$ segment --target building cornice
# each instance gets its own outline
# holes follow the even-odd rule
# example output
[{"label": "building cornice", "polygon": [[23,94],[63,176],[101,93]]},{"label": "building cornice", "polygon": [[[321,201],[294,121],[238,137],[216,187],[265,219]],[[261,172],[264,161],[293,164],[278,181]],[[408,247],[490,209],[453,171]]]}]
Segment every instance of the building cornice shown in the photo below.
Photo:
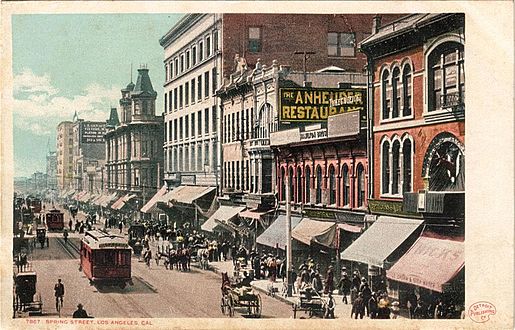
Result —
[{"label": "building cornice", "polygon": [[170,44],[176,40],[192,27],[205,17],[210,14],[187,14],[176,23],[159,41],[160,45],[164,48],[168,47]]}]

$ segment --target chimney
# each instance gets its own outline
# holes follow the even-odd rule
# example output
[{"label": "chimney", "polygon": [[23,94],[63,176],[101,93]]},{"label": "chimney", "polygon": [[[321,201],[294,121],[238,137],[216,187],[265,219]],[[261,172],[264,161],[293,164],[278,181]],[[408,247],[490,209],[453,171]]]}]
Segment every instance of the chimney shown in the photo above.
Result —
[{"label": "chimney", "polygon": [[376,14],[373,19],[372,35],[378,32],[381,27],[381,19],[382,17],[380,15]]}]

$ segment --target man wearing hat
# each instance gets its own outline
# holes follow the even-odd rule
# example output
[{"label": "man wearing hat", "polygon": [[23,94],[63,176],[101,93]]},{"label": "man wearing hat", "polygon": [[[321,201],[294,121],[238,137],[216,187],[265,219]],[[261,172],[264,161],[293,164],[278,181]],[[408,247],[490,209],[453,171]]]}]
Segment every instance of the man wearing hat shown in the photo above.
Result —
[{"label": "man wearing hat", "polygon": [[78,309],[74,312],[72,317],[75,318],[87,318],[89,317],[86,311],[86,310],[83,309],[83,306],[80,302],[77,306]]}]

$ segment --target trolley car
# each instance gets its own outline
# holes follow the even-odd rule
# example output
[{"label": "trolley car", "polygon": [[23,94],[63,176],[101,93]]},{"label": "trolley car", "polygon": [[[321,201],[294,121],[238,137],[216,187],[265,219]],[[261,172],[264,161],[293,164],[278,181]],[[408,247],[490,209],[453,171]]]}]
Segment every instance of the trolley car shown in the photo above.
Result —
[{"label": "trolley car", "polygon": [[80,269],[82,269],[92,285],[95,285],[100,288],[105,285],[112,286],[116,285],[123,289],[128,284],[133,285],[131,274],[131,250],[126,240],[122,236],[112,235],[104,231],[93,230],[86,232],[84,237],[81,242],[80,255]]},{"label": "trolley car", "polygon": [[46,215],[46,224],[49,231],[52,230],[63,230],[64,226],[64,215],[61,211],[56,209],[51,209]]},{"label": "trolley car", "polygon": [[28,208],[32,210],[33,213],[40,213],[42,209],[42,202],[40,198],[33,197],[29,196],[30,197],[27,197],[26,201]]}]

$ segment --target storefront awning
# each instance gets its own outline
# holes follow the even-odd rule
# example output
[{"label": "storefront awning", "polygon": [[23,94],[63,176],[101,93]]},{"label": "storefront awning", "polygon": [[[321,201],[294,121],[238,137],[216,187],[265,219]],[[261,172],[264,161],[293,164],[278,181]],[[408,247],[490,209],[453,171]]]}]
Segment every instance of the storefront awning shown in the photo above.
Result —
[{"label": "storefront awning", "polygon": [[345,250],[341,254],[341,259],[355,261],[383,268],[385,260],[418,228],[422,224],[423,220],[413,219],[408,219],[385,216],[380,216],[378,220],[373,223],[364,233]]},{"label": "storefront awning", "polygon": [[348,224],[344,223],[341,223],[337,225],[340,230],[342,230],[353,233],[361,233],[363,229],[361,228],[363,227]]},{"label": "storefront awning", "polygon": [[201,198],[207,194],[215,190],[217,187],[195,186],[180,186],[167,193],[164,197],[165,201],[175,203],[192,204],[196,200]]},{"label": "storefront awning", "polygon": [[102,207],[106,207],[112,202],[118,198],[118,194],[117,193],[113,193],[110,195],[106,196],[106,198],[102,200],[100,204]]},{"label": "storefront awning", "polygon": [[261,217],[274,211],[274,210],[261,211],[261,212],[254,209],[252,210],[246,210],[239,213],[239,216],[243,218],[247,218],[256,220],[260,220],[261,218]]},{"label": "storefront awning", "polygon": [[92,195],[88,192],[85,192],[85,193],[81,195],[78,199],[78,201],[83,202],[87,202],[91,196]]},{"label": "storefront awning", "polygon": [[297,240],[307,245],[311,245],[313,243],[317,243],[326,247],[332,248],[334,246],[336,234],[336,223],[327,221],[318,221],[305,218],[292,230],[292,237]]},{"label": "storefront awning", "polygon": [[[277,246],[282,249],[285,250],[287,240],[287,236],[286,229],[287,231],[286,216],[284,215],[279,215],[277,219],[257,238],[256,242],[259,244],[275,248]],[[292,231],[298,225],[302,218],[291,216],[291,225]]]},{"label": "storefront awning", "polygon": [[128,202],[135,197],[137,196],[133,194],[126,194],[126,195],[119,198],[111,207],[112,209],[119,210],[123,208],[126,204]]},{"label": "storefront awning", "polygon": [[160,209],[156,207],[157,202],[161,201],[161,200],[166,193],[167,189],[166,185],[163,185],[151,199],[141,208],[141,212],[148,213],[156,213],[160,212]]},{"label": "storefront awning", "polygon": [[460,271],[464,266],[464,242],[451,240],[426,237],[421,236],[414,244],[393,266],[386,274],[389,279],[406,283],[425,288],[439,292],[443,292],[443,285],[451,281]]},{"label": "storefront awning", "polygon": [[207,221],[202,224],[201,229],[208,232],[213,232],[218,225],[217,221],[223,223],[229,221],[241,212],[246,207],[228,206],[221,205],[215,212]]}]

